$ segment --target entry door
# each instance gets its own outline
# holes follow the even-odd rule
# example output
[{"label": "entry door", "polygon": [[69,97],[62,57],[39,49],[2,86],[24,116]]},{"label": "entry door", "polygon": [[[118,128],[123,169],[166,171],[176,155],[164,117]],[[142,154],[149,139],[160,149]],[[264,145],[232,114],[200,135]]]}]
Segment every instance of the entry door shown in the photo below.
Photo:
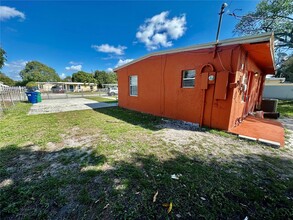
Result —
[{"label": "entry door", "polygon": [[256,76],[254,72],[248,72],[247,86],[247,90],[244,95],[245,95],[245,102],[246,102],[243,116],[246,117],[249,113],[254,111],[255,105],[257,100],[259,87],[259,82],[260,78],[258,73]]}]

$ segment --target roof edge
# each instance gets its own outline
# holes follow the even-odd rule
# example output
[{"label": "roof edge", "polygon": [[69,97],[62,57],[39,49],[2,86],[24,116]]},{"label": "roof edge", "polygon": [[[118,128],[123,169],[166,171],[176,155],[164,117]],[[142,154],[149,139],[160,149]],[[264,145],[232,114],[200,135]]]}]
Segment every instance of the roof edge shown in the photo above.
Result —
[{"label": "roof edge", "polygon": [[[167,54],[176,53],[194,50],[206,49],[214,47],[215,45],[220,46],[227,46],[236,44],[255,43],[259,42],[268,41],[271,43],[273,38],[273,32],[267,32],[269,33],[265,33],[256,35],[247,36],[236,38],[231,38],[220,41],[218,43],[214,42],[207,43],[194,45],[186,47],[179,48],[167,50],[151,53],[136,59],[130,62],[118,67],[113,70],[115,72],[125,67],[145,59],[150,57],[162,55]],[[274,53],[272,53],[273,58],[274,57]]]}]

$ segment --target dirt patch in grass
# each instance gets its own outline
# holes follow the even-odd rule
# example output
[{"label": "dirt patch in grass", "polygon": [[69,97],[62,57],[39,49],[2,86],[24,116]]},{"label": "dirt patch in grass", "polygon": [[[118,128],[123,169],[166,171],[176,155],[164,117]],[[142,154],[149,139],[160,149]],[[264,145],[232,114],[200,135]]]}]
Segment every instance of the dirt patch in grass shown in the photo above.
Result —
[{"label": "dirt patch in grass", "polygon": [[[293,160],[293,147],[289,144],[284,149],[276,150],[271,147],[252,141],[242,140],[231,134],[220,132],[209,132],[209,129],[201,128],[193,124],[188,125],[184,122],[169,120],[163,120],[159,127],[163,129],[155,132],[156,136],[166,143],[168,145],[173,145],[175,150],[184,154],[196,155],[204,161],[209,163],[215,161],[218,163],[233,163],[240,167],[253,161],[261,162],[265,162],[269,168],[271,167],[282,173],[283,171],[275,167],[268,162],[264,161],[263,157],[281,157],[287,160]],[[293,177],[293,170],[291,170],[287,173],[289,177]]]},{"label": "dirt patch in grass", "polygon": [[73,147],[84,147],[88,148],[93,147],[102,137],[103,139],[101,132],[97,129],[92,129],[94,130],[88,129],[90,131],[83,131],[78,127],[73,127],[73,128],[69,130],[66,134],[61,134],[62,139],[63,139],[62,143],[64,146]]}]

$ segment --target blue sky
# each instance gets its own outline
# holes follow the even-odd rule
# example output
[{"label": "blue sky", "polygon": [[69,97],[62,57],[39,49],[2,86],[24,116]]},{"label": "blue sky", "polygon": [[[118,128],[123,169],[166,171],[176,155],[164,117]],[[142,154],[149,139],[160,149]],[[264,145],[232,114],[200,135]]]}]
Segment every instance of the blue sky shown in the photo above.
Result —
[{"label": "blue sky", "polygon": [[[97,70],[108,70],[126,62],[152,52],[214,41],[219,17],[218,13],[223,1],[123,1],[25,1],[1,1],[0,12],[0,22],[1,28],[0,43],[7,53],[7,61],[2,71],[11,77],[20,80],[18,74],[27,61],[37,60],[55,69],[60,76],[70,75],[78,70],[90,72]],[[253,11],[259,0],[228,0],[227,12],[240,9],[237,13],[242,14]],[[237,21],[226,13],[223,17],[220,39],[235,37],[232,32]]]}]

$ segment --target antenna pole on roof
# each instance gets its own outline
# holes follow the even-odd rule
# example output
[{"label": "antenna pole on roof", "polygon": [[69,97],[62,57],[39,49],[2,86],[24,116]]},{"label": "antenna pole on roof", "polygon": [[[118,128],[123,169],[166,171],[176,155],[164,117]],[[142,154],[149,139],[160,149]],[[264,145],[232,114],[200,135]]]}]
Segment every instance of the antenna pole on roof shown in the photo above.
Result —
[{"label": "antenna pole on roof", "polygon": [[220,18],[219,19],[217,32],[216,37],[216,45],[218,43],[219,39],[218,40],[219,36],[220,28],[221,28],[222,16],[224,12],[224,9],[229,5],[227,3],[223,3],[221,7],[220,14],[219,12]]}]

